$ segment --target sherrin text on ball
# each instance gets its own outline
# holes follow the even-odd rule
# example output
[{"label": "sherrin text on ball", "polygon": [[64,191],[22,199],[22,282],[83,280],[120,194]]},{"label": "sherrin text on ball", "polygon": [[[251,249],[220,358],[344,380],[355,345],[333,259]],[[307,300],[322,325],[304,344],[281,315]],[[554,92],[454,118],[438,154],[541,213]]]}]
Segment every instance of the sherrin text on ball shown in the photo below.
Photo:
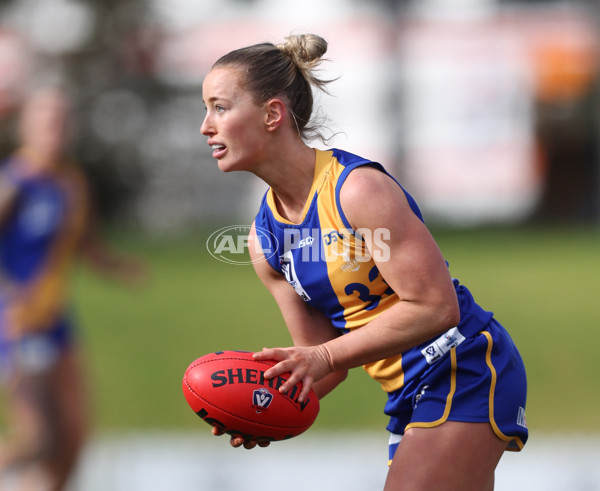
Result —
[{"label": "sherrin text on ball", "polygon": [[288,373],[267,380],[263,374],[277,362],[266,360],[254,360],[251,352],[239,351],[221,351],[202,356],[191,363],[185,372],[182,385],[184,395],[192,410],[207,423],[231,435],[240,436],[247,440],[264,440],[275,441],[288,439],[303,433],[314,423],[319,411],[319,401],[315,392],[311,390],[308,397],[302,402],[298,400],[301,390],[300,382],[286,393],[281,393],[279,389],[287,379]]}]

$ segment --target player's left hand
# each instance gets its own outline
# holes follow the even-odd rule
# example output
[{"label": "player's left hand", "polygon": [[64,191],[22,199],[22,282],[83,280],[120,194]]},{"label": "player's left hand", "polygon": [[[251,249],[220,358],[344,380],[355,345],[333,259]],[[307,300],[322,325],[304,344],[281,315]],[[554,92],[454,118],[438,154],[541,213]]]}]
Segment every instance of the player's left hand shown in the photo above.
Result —
[{"label": "player's left hand", "polygon": [[[241,436],[235,435],[230,437],[230,445],[235,448],[237,448],[243,445],[245,449],[251,449],[257,446],[262,447],[266,447],[270,445],[270,441],[266,440],[246,440]],[[220,436],[226,433],[214,425],[212,428],[212,434],[216,436]]]},{"label": "player's left hand", "polygon": [[321,345],[304,347],[304,346],[281,348],[265,348],[261,351],[257,352],[253,355],[256,360],[273,360],[279,362],[265,372],[265,378],[270,379],[285,373],[291,373],[288,379],[279,389],[281,393],[285,393],[292,389],[298,382],[302,382],[302,389],[298,399],[302,403],[308,396],[313,384],[327,375],[332,371],[327,350]]}]

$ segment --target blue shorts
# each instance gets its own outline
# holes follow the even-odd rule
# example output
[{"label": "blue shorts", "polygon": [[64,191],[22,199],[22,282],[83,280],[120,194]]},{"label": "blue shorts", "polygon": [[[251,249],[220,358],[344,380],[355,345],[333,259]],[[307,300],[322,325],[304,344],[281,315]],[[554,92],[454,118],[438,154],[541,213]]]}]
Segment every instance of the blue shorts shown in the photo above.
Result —
[{"label": "blue shorts", "polygon": [[496,320],[492,319],[488,326],[476,335],[466,339],[436,362],[410,390],[404,388],[390,393],[384,412],[391,417],[387,428],[390,432],[390,462],[406,429],[435,427],[447,421],[474,422],[489,422],[497,436],[508,443],[508,449],[518,451],[522,449],[528,437],[525,413],[527,385],[525,368],[521,357],[509,334]]},{"label": "blue shorts", "polygon": [[38,374],[46,372],[53,367],[61,354],[73,344],[74,330],[71,322],[66,314],[55,322],[51,328],[27,334],[16,339],[9,339],[6,334],[6,326],[0,325],[0,380],[6,380],[16,373],[25,374]]}]

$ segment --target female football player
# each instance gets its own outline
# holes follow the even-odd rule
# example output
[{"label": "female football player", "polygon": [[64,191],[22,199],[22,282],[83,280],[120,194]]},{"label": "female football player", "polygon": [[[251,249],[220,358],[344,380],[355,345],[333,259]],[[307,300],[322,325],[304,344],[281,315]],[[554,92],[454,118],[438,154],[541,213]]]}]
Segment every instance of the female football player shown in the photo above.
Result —
[{"label": "female football player", "polygon": [[[523,361],[507,332],[490,313],[478,305],[467,288],[451,277],[446,263],[424,222],[416,202],[380,164],[340,149],[319,150],[306,144],[314,133],[312,88],[325,89],[328,82],[318,77],[316,70],[327,48],[326,41],[317,35],[297,35],[288,37],[282,45],[259,44],[232,51],[216,61],[203,83],[203,98],[207,111],[201,127],[221,171],[250,171],[269,185],[253,225],[249,247],[256,272],[279,306],[295,346],[261,350],[254,358],[279,361],[265,373],[269,378],[290,371],[290,378],[280,389],[283,393],[300,381],[303,386],[302,399],[312,387],[321,398],[343,381],[349,368],[363,366],[389,396],[384,410],[390,418],[390,466],[385,490],[493,490],[495,469],[505,449],[520,450],[528,438],[525,420],[526,378]],[[250,448],[267,442],[245,441],[234,434],[230,444]],[[363,104],[369,104],[369,94],[365,94]]]},{"label": "female football player", "polygon": [[19,130],[21,147],[0,166],[0,373],[5,391],[6,415],[9,425],[6,441],[0,447],[0,489],[63,490],[73,470],[85,440],[88,422],[81,354],[75,337],[67,303],[67,287],[69,267],[77,253],[82,252],[99,269],[127,281],[137,281],[141,272],[139,265],[117,256],[101,242],[93,230],[86,182],[81,171],[67,156],[69,103],[63,90],[38,89],[27,101],[21,115]]}]

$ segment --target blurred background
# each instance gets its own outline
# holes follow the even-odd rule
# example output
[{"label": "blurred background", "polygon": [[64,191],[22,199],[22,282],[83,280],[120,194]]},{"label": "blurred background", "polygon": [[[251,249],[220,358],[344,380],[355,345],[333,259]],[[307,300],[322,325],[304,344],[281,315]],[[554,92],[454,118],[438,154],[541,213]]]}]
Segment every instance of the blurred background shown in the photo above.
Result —
[{"label": "blurred background", "polygon": [[221,222],[249,215],[244,197],[253,189],[246,176],[221,178],[198,131],[203,117],[200,87],[204,75],[219,56],[236,47],[263,41],[279,42],[290,32],[314,31],[326,37],[330,45],[324,71],[339,78],[332,86],[333,96],[320,100],[323,111],[331,118],[331,132],[341,132],[332,142],[384,163],[418,196],[430,222],[462,226],[530,220],[598,223],[599,217],[599,35],[598,2],[465,0],[379,1],[343,0],[294,2],[261,0],[121,0],[117,1],[49,0],[4,0],[0,9],[0,118],[3,148],[10,144],[11,119],[27,86],[61,80],[69,85],[78,104],[77,157],[95,181],[104,217],[132,223],[147,231],[177,232],[210,222]]},{"label": "blurred background", "polygon": [[[505,323],[521,348],[529,371],[531,442],[520,455],[509,455],[500,465],[497,489],[600,489],[600,476],[596,467],[600,437],[597,352],[600,270],[600,2],[535,0],[327,0],[3,0],[0,4],[0,153],[3,158],[15,148],[16,117],[28,88],[57,82],[67,86],[75,102],[76,124],[73,154],[90,178],[103,225],[122,246],[146,258],[153,273],[150,283],[133,293],[89,276],[85,270],[76,272],[74,294],[88,356],[95,431],[72,489],[264,489],[294,489],[307,483],[289,479],[302,468],[314,489],[379,489],[385,478],[387,446],[382,392],[359,372],[326,402],[314,430],[295,441],[245,454],[207,437],[209,428],[188,411],[179,389],[184,369],[198,356],[218,349],[253,349],[290,342],[275,307],[250,268],[217,263],[206,251],[206,237],[220,226],[251,223],[265,186],[251,175],[220,173],[199,130],[204,114],[200,86],[213,61],[232,49],[262,41],[279,42],[290,33],[314,32],[328,39],[329,47],[323,72],[338,79],[331,85],[331,96],[318,96],[319,111],[328,116],[333,145],[383,163],[415,197],[453,269]],[[279,484],[263,481],[264,471]]]}]

